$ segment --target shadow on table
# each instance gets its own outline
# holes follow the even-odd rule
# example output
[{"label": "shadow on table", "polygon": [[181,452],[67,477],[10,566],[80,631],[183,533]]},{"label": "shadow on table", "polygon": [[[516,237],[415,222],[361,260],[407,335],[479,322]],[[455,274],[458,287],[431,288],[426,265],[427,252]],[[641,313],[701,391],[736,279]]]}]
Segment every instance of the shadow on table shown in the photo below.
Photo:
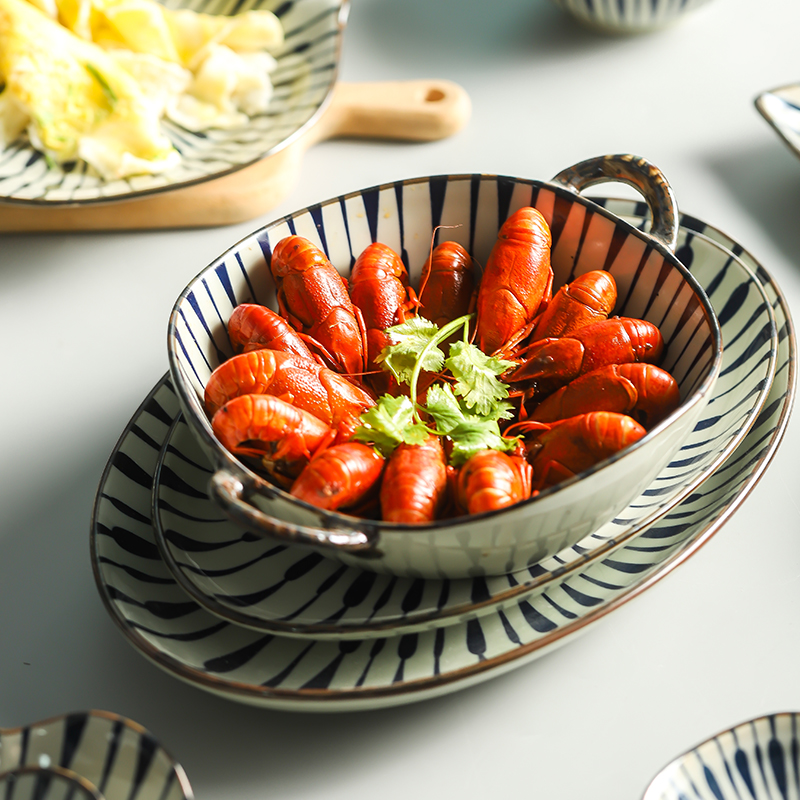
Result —
[{"label": "shadow on table", "polygon": [[791,263],[800,264],[800,228],[797,224],[797,218],[800,211],[800,160],[791,151],[776,140],[742,148],[734,152],[726,151],[725,155],[711,155],[708,161],[710,168],[726,187],[730,189],[731,195],[759,224]]},{"label": "shadow on table", "polygon": [[596,33],[581,25],[548,0],[505,0],[501,2],[488,2],[484,0],[405,0],[399,3],[394,0],[371,0],[354,4],[348,27],[357,26],[367,33],[367,41],[373,41],[380,54],[380,63],[387,59],[406,65],[415,63],[417,55],[423,55],[426,68],[442,63],[460,71],[465,67],[480,68],[481,64],[491,60],[519,57],[519,53],[528,53],[537,60],[548,60],[555,56],[567,58],[576,53],[603,52],[612,47],[638,46],[636,37],[624,39]]},{"label": "shadow on table", "polygon": [[73,711],[101,709],[120,714],[144,725],[185,769],[192,785],[206,796],[324,797],[333,781],[355,769],[354,776],[384,767],[388,752],[425,753],[441,736],[461,731],[468,735],[474,704],[490,703],[502,686],[494,682],[423,703],[379,711],[327,715],[284,712],[253,708],[211,695],[162,672],[128,644],[105,611],[93,579],[89,554],[89,527],[91,507],[107,454],[103,438],[109,450],[114,438],[97,436],[97,445],[70,454],[69,469],[49,475],[38,483],[35,495],[15,497],[6,511],[0,545],[0,632],[5,646],[0,651],[0,672],[8,689],[0,704],[0,725],[15,727]]}]

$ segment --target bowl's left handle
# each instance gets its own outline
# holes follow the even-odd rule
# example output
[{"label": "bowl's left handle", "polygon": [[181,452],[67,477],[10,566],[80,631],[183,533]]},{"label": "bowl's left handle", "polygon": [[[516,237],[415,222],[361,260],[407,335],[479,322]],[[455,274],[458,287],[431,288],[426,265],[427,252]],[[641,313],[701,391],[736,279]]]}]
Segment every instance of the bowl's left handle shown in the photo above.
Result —
[{"label": "bowl's left handle", "polygon": [[650,209],[652,217],[652,223],[649,235],[674,252],[677,243],[679,219],[677,203],[673,192],[662,171],[643,158],[628,154],[618,154],[596,157],[576,164],[558,173],[551,181],[577,192],[595,184],[613,181],[619,181],[630,185],[642,194]]},{"label": "bowl's left handle", "polygon": [[209,492],[212,498],[226,513],[229,517],[242,526],[288,544],[309,545],[320,551],[328,551],[333,555],[337,553],[356,555],[367,558],[379,556],[376,533],[353,529],[330,529],[310,527],[288,522],[271,516],[252,505],[246,498],[247,489],[240,479],[226,470],[219,470],[212,475],[209,484]]}]

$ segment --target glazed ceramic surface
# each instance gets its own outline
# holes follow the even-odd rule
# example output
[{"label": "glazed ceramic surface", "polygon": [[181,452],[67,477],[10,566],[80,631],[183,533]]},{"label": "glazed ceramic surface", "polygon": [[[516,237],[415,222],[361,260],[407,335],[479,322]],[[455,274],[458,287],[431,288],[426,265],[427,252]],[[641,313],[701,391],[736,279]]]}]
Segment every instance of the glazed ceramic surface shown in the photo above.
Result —
[{"label": "glazed ceramic surface", "polygon": [[104,800],[103,795],[92,786],[75,774],[59,768],[21,767],[15,770],[0,775],[0,792],[5,800]]},{"label": "glazed ceramic surface", "polygon": [[191,800],[193,793],[183,770],[161,746],[150,733],[136,723],[114,714],[101,711],[90,711],[71,714],[19,728],[0,730],[0,792],[6,800],[48,800],[89,797],[99,800]]},{"label": "glazed ceramic surface", "polygon": [[800,155],[800,84],[793,84],[762,93],[755,100],[756,107],[795,155]]},{"label": "glazed ceramic surface", "polygon": [[[307,544],[364,569],[412,577],[449,578],[504,574],[522,569],[576,543],[613,517],[644,490],[680,447],[702,413],[719,372],[721,353],[718,325],[712,308],[700,285],[668,249],[564,186],[506,177],[461,175],[415,179],[364,190],[297,212],[249,235],[198,275],[184,290],[171,315],[168,336],[170,370],[186,419],[217,471],[211,481],[212,493],[236,522],[285,542]],[[305,236],[322,248],[339,271],[346,275],[355,258],[371,241],[383,241],[403,256],[414,284],[427,255],[433,228],[439,225],[459,226],[442,232],[466,247],[479,263],[485,264],[501,223],[515,210],[528,204],[540,209],[554,234],[551,252],[555,288],[588,270],[606,268],[616,279],[619,301],[614,314],[643,318],[658,325],[666,343],[661,365],[675,377],[681,389],[682,406],[635,444],[581,474],[507,509],[416,526],[362,520],[340,513],[322,511],[297,500],[256,475],[223,448],[213,434],[202,405],[203,388],[213,368],[232,354],[225,325],[235,305],[246,301],[275,306],[274,286],[268,265],[273,245],[290,233]],[[615,156],[584,163],[625,166],[633,157]]]},{"label": "glazed ceramic surface", "polygon": [[[350,710],[402,704],[461,689],[529,662],[563,643],[649,587],[695,552],[737,508],[764,471],[782,439],[794,400],[796,349],[794,331],[784,299],[770,277],[738,244],[701,222],[690,218],[693,228],[724,243],[756,271],[774,308],[779,344],[775,377],[762,413],[741,444],[690,497],[609,557],[590,560],[584,567],[548,587],[539,598],[459,624],[423,633],[360,641],[310,641],[255,632],[221,620],[199,607],[182,591],[159,555],[150,518],[150,496],[159,450],[180,407],[165,377],[152,391],[129,424],[111,456],[98,489],[91,532],[92,563],[99,591],[108,611],[132,645],[153,662],[180,679],[227,698],[256,705],[297,710]],[[615,208],[634,209],[624,201]]]},{"label": "glazed ceramic surface", "polygon": [[800,795],[798,776],[800,772],[800,714],[784,712],[753,719],[718,734],[688,751],[666,766],[654,779],[645,793],[643,800],[749,800],[775,800],[779,798],[796,800]]},{"label": "glazed ceramic surface", "polygon": [[584,24],[600,30],[616,33],[633,33],[650,31],[673,25],[689,12],[709,2],[709,0],[552,0],[559,6]]},{"label": "glazed ceramic surface", "polygon": [[285,40],[279,52],[274,54],[278,64],[271,76],[275,91],[267,112],[253,117],[245,128],[191,132],[169,121],[162,121],[163,128],[183,158],[175,169],[159,175],[143,175],[115,181],[104,181],[82,162],[62,165],[48,164],[43,154],[33,149],[26,138],[21,138],[0,153],[0,200],[44,204],[85,203],[142,196],[161,190],[172,189],[223,175],[260,159],[276,151],[314,121],[329,98],[335,81],[341,38],[349,5],[347,0],[297,0],[287,3],[280,0],[249,0],[244,4],[230,0],[173,0],[164,4],[171,8],[188,7],[195,11],[217,14],[233,14],[252,9],[265,8],[275,12],[284,27]]},{"label": "glazed ceramic surface", "polygon": [[206,490],[213,468],[181,416],[166,441],[156,472],[153,515],[157,543],[166,562],[182,587],[200,604],[217,615],[247,627],[293,635],[344,637],[380,636],[386,630],[410,632],[440,626],[490,611],[501,604],[516,602],[584,563],[588,557],[610,552],[693,490],[744,436],[761,409],[772,382],[777,348],[777,336],[771,306],[760,283],[743,263],[720,245],[682,226],[676,252],[706,290],[720,320],[723,342],[722,368],[709,403],[677,454],[640,496],[611,521],[567,550],[514,575],[454,580],[395,578],[348,567],[299,548],[277,546],[234,525],[207,496]]}]

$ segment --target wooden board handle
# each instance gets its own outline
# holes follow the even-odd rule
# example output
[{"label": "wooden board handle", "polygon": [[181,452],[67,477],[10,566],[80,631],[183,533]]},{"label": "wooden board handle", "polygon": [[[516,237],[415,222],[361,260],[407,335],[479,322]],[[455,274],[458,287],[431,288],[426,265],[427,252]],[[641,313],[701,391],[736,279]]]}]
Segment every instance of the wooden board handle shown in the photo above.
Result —
[{"label": "wooden board handle", "polygon": [[315,142],[323,138],[344,137],[376,138],[418,141],[431,141],[449,137],[463,128],[471,115],[471,101],[465,90],[459,85],[449,81],[432,79],[400,82],[338,83],[335,87],[330,107],[314,130]]},{"label": "wooden board handle", "polygon": [[137,199],[110,201],[104,204],[42,207],[0,203],[0,232],[116,230],[203,227],[239,223],[267,213],[284,199],[296,182],[305,150],[316,142],[336,137],[378,138],[417,141],[430,141],[447,137],[461,129],[470,118],[471,104],[468,94],[457,84],[442,80],[418,80],[409,82],[340,83],[336,85],[328,108],[308,131],[286,147],[252,165],[225,176],[192,186],[160,193]]}]

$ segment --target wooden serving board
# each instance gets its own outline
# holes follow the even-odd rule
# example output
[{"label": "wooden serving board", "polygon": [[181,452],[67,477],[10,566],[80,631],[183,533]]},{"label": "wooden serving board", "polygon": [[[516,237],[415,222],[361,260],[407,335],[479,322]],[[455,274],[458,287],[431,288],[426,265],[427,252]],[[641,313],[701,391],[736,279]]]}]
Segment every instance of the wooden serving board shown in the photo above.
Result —
[{"label": "wooden serving board", "polygon": [[470,118],[471,104],[468,94],[457,84],[442,80],[420,80],[407,82],[337,83],[329,105],[314,125],[280,150],[249,166],[224,176],[191,186],[162,192],[136,199],[110,200],[104,203],[82,205],[76,204],[44,207],[0,202],[0,232],[117,230],[201,227],[234,224],[260,216],[279,204],[295,184],[304,152],[316,142],[335,137],[376,138],[415,141],[432,141],[450,136],[462,128]]}]

